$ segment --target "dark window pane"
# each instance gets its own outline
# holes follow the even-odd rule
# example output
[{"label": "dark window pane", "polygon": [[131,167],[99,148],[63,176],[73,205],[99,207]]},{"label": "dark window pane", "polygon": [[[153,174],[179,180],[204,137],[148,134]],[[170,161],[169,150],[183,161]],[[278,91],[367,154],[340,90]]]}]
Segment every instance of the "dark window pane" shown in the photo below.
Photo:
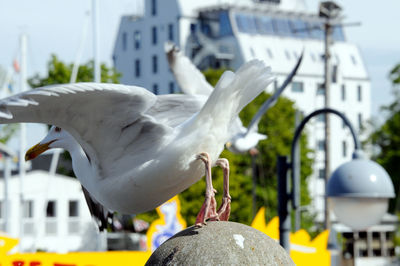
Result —
[{"label": "dark window pane", "polygon": [[172,94],[175,92],[175,86],[173,82],[170,82],[169,85],[169,93]]},{"label": "dark window pane", "polygon": [[135,77],[140,77],[141,73],[141,66],[140,61],[141,60],[137,59],[135,61]]},{"label": "dark window pane", "polygon": [[156,0],[151,0],[151,15],[154,16],[157,14],[157,4]]},{"label": "dark window pane", "polygon": [[122,47],[123,51],[126,51],[127,47],[127,34],[125,31],[122,35]]},{"label": "dark window pane", "polygon": [[157,95],[159,93],[158,88],[158,84],[153,84],[153,93]]},{"label": "dark window pane", "polygon": [[292,89],[291,87],[292,92],[302,92],[304,91],[303,84],[302,82],[292,82]]},{"label": "dark window pane", "polygon": [[157,73],[158,71],[158,59],[157,55],[153,55],[152,58],[152,71],[153,73]]},{"label": "dark window pane", "polygon": [[219,35],[222,36],[228,36],[232,35],[232,30],[230,21],[229,17],[228,12],[220,12],[219,15]]},{"label": "dark window pane", "polygon": [[46,211],[46,217],[56,217],[56,202],[54,201],[48,201]]},{"label": "dark window pane", "polygon": [[134,34],[134,46],[135,50],[136,50],[140,49],[141,41],[141,35],[139,31],[135,31]]},{"label": "dark window pane", "polygon": [[173,41],[174,39],[174,26],[173,24],[169,24],[168,27],[168,40]]},{"label": "dark window pane", "polygon": [[152,27],[152,43],[153,45],[157,44],[157,29],[154,25],[154,27]]},{"label": "dark window pane", "polygon": [[69,217],[78,217],[79,215],[79,206],[78,201],[69,201]]}]

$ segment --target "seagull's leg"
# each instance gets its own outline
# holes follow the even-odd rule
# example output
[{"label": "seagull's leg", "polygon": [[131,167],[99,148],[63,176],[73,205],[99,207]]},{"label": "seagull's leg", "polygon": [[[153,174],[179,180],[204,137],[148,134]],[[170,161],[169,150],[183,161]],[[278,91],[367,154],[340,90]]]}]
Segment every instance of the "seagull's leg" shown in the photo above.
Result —
[{"label": "seagull's leg", "polygon": [[222,221],[227,221],[229,220],[230,210],[231,209],[230,205],[231,201],[231,197],[229,193],[229,164],[228,160],[224,158],[221,158],[216,161],[216,165],[220,166],[223,170],[223,191],[222,204],[218,210],[217,215],[218,213],[218,218]]},{"label": "seagull's leg", "polygon": [[206,219],[211,218],[213,219],[218,217],[216,210],[215,190],[212,185],[211,170],[211,161],[210,157],[208,153],[202,153],[198,155],[198,159],[200,159],[204,162],[205,166],[206,184],[205,199],[200,211],[197,216],[196,220],[195,225],[200,227],[204,224],[206,224]]}]

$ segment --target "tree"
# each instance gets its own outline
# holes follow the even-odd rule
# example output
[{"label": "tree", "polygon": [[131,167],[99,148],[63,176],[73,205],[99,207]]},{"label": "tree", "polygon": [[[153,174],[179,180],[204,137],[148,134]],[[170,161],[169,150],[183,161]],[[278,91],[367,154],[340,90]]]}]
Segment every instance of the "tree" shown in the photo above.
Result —
[{"label": "tree", "polygon": [[[388,115],[387,120],[371,134],[370,139],[373,145],[378,146],[378,152],[374,155],[374,159],[388,172],[393,182],[395,188],[400,188],[400,134],[399,136],[400,128],[400,92],[398,89],[400,82],[400,64],[398,64],[390,71],[389,77],[394,87],[394,91],[395,101],[389,105],[382,108]],[[400,202],[399,193],[397,193],[396,198],[390,201],[389,210],[391,212],[400,211],[399,200]]]},{"label": "tree", "polygon": [[[59,60],[56,55],[52,54],[50,59],[48,62],[48,73],[43,78],[38,74],[36,74],[32,77],[28,79],[28,84],[33,88],[35,88],[55,84],[62,84],[69,83],[72,74],[73,64],[67,64]],[[90,61],[85,64],[79,66],[76,82],[90,82],[94,80],[93,71],[93,61]],[[115,68],[109,68],[103,63],[101,66],[101,82],[114,83],[119,83],[120,74],[116,72]],[[67,169],[59,166],[58,172],[70,176],[75,176],[71,169]],[[71,161],[70,155],[66,152],[64,152],[63,157],[64,160]]]},{"label": "tree", "polygon": [[[28,80],[29,85],[33,88],[35,88],[55,84],[60,84],[69,83],[72,74],[73,64],[67,64],[59,60],[56,55],[52,54],[50,59],[48,63],[48,72],[46,76],[42,77],[38,74],[36,74]],[[94,80],[93,71],[93,61],[86,62],[86,64],[79,66],[76,82],[90,82]],[[104,63],[100,65],[101,69],[101,82],[112,83],[119,83],[120,74],[116,72],[115,68],[108,68]]]}]

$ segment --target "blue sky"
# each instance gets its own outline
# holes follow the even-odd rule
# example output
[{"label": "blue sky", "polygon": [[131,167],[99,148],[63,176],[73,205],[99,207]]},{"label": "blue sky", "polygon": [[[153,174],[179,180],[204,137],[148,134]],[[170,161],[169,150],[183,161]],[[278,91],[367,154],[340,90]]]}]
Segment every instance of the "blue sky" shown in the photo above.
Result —
[{"label": "blue sky", "polygon": [[[71,0],[65,1],[43,0],[16,0],[10,1],[0,0],[0,33],[1,39],[0,66],[10,66],[18,50],[18,40],[21,32],[26,32],[28,36],[28,77],[38,72],[42,73],[46,72],[46,65],[51,53],[56,54],[61,60],[72,63],[76,55],[82,37],[82,26],[87,18],[86,12],[91,9],[91,0]],[[388,72],[396,63],[400,63],[400,34],[398,34],[400,1],[396,0],[381,1],[378,5],[377,1],[336,1],[343,7],[347,22],[361,22],[362,26],[346,28],[347,39],[358,45],[361,50],[372,81],[372,114],[378,114],[379,106],[383,104],[387,104],[393,100],[391,93],[391,86],[387,78]],[[101,60],[107,62],[111,67],[111,58],[113,46],[116,36],[121,15],[131,14],[138,8],[138,4],[133,0],[100,0],[100,41]],[[88,61],[92,54],[91,33],[87,38],[82,59],[82,63]],[[306,4],[310,10],[318,10],[318,1],[308,0]],[[89,33],[92,29],[89,23]]]}]

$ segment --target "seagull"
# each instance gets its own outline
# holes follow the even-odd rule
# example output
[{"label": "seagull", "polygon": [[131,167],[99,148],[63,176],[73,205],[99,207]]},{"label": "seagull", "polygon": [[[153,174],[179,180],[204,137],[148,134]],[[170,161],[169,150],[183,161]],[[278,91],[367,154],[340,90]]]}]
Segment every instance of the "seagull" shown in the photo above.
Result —
[{"label": "seagull", "polygon": [[[258,132],[258,124],[261,118],[266,112],[270,108],[274,105],[281,94],[296,74],[302,60],[304,51],[303,50],[294,68],[284,82],[267,101],[265,101],[256,114],[247,128],[244,127],[239,117],[236,117],[235,122],[231,125],[230,132],[231,132],[229,140],[226,144],[226,146],[231,152],[238,153],[245,153],[249,151],[251,155],[257,153],[255,148],[259,141],[266,139],[267,136]],[[191,61],[173,42],[169,41],[164,44],[164,48],[171,71],[183,93],[189,95],[196,95],[200,97],[209,96],[214,89],[207,81],[204,76]]]},{"label": "seagull", "polygon": [[[201,106],[198,97],[183,95],[155,95],[144,88],[117,84],[87,83],[66,84],[40,88],[22,93],[0,100],[0,123],[17,123],[21,122],[44,123],[53,125],[44,139],[27,151],[25,159],[30,160],[47,150],[53,148],[63,148],[71,154],[73,171],[91,198],[109,210],[125,214],[135,214],[151,210],[189,187],[205,175],[206,179],[206,190],[204,202],[196,219],[196,225],[201,226],[205,224],[207,219],[224,220],[229,219],[230,199],[228,188],[229,180],[229,164],[227,160],[219,157],[229,136],[229,129],[239,111],[264,90],[274,80],[270,69],[260,60],[253,60],[243,65],[236,73],[226,71],[221,77],[216,87],[207,99],[205,104]],[[223,203],[216,212],[215,191],[212,185],[211,168],[216,165],[221,166],[224,172],[224,182]]]}]

